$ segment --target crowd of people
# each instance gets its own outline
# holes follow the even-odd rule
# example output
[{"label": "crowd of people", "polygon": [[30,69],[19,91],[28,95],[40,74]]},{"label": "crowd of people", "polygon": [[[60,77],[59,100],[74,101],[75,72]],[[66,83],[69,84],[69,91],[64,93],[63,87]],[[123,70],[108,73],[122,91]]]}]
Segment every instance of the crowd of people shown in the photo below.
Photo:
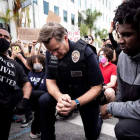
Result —
[{"label": "crowd of people", "polygon": [[[41,137],[41,140],[56,140],[55,131],[56,112],[62,117],[67,117],[72,115],[73,110],[78,110],[81,116],[85,133],[85,137],[89,140],[97,140],[99,136],[102,127],[103,119],[107,119],[113,116],[119,118],[119,122],[115,125],[115,132],[117,140],[140,140],[140,134],[139,128],[140,118],[140,113],[139,109],[140,103],[140,45],[140,0],[129,0],[123,3],[117,8],[113,22],[109,30],[108,35],[109,38],[103,40],[101,47],[97,49],[93,44],[95,39],[90,35],[86,35],[76,43],[68,39],[67,31],[61,24],[50,22],[43,26],[39,34],[38,40],[28,43],[19,39],[15,42],[11,43],[9,32],[5,28],[0,28],[0,110],[2,114],[0,117],[0,129],[2,140],[8,140],[9,133],[12,121],[20,123],[23,128],[27,126],[31,122],[31,127],[30,138],[36,138]],[[15,115],[25,114],[25,118],[23,121]],[[116,38],[114,39],[112,32],[116,30]],[[39,42],[39,47],[36,49],[37,42]]]}]

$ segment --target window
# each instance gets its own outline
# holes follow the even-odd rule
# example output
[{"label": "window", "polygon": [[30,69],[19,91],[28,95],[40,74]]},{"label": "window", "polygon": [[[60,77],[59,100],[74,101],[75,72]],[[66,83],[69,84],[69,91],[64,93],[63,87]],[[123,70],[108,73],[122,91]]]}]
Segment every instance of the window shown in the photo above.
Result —
[{"label": "window", "polygon": [[104,4],[104,0],[102,0],[103,5]]},{"label": "window", "polygon": [[54,7],[54,13],[59,16],[59,7],[55,6]]},{"label": "window", "polygon": [[74,25],[75,23],[75,18],[74,14],[71,14],[71,24]]},{"label": "window", "polygon": [[111,9],[111,3],[109,1],[109,9]]},{"label": "window", "polygon": [[37,0],[32,0],[34,1],[32,2],[37,4]]},{"label": "window", "polygon": [[106,8],[108,5],[108,0],[106,0]]},{"label": "window", "polygon": [[70,1],[74,3],[74,0],[72,0]]},{"label": "window", "polygon": [[49,3],[45,1],[43,1],[44,9],[44,14],[48,15],[49,7]]},{"label": "window", "polygon": [[67,11],[63,10],[63,19],[66,23],[67,21]]},{"label": "window", "polygon": [[90,4],[90,8],[92,12],[92,4]]},{"label": "window", "polygon": [[87,10],[87,1],[85,0],[85,10]]},{"label": "window", "polygon": [[81,0],[78,0],[78,6],[81,7]]}]

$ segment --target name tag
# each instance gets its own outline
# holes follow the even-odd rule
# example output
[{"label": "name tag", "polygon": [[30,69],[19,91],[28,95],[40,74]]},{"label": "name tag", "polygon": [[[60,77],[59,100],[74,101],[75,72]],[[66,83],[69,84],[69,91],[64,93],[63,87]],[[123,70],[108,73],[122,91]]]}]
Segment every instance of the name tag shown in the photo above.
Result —
[{"label": "name tag", "polygon": [[82,75],[82,71],[71,71],[71,76],[74,77],[81,77]]},{"label": "name tag", "polygon": [[53,64],[58,64],[58,61],[49,61]]}]

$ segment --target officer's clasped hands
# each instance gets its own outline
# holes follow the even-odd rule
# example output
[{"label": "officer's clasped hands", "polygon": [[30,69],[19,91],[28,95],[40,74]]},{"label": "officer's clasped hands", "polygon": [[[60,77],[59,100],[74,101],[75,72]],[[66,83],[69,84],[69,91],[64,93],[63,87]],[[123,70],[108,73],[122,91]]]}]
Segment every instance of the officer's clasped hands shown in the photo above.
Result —
[{"label": "officer's clasped hands", "polygon": [[58,100],[58,102],[56,106],[56,108],[57,112],[58,112],[63,115],[67,115],[76,107],[74,106],[73,105],[73,101],[72,101],[70,96],[67,94],[63,94]]}]

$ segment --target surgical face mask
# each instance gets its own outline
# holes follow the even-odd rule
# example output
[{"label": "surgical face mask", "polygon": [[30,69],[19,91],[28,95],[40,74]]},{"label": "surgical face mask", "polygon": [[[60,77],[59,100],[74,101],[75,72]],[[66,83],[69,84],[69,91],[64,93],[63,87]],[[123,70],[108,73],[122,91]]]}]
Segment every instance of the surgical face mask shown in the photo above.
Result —
[{"label": "surgical face mask", "polygon": [[107,61],[106,57],[102,56],[99,56],[99,63],[105,64]]},{"label": "surgical face mask", "polygon": [[33,69],[37,71],[39,71],[43,69],[43,68],[42,64],[38,63],[36,63],[33,65]]},{"label": "surgical face mask", "polygon": [[8,49],[10,46],[10,42],[9,42],[4,38],[0,38],[0,51],[1,53],[5,53]]}]

